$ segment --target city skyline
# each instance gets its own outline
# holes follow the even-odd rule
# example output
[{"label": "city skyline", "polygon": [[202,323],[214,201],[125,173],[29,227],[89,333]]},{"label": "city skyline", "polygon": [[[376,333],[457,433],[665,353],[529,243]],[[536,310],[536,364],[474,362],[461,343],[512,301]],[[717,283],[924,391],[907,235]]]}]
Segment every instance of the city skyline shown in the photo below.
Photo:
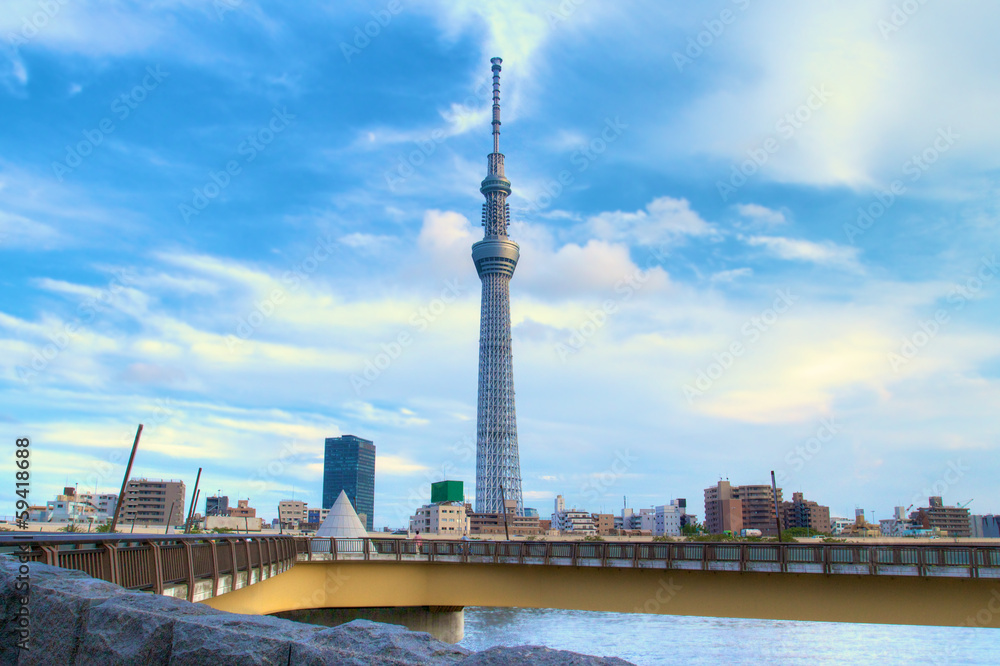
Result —
[{"label": "city skyline", "polygon": [[324,438],[353,432],[379,443],[375,525],[400,525],[427,499],[431,480],[475,478],[478,280],[468,249],[478,238],[482,152],[492,104],[484,63],[504,56],[504,123],[513,236],[524,252],[511,305],[524,505],[542,509],[558,494],[594,510],[659,504],[672,497],[697,498],[712,483],[764,484],[774,469],[787,495],[799,490],[848,518],[857,505],[878,515],[939,494],[980,514],[1000,512],[998,433],[991,411],[1000,397],[996,184],[1000,99],[991,65],[1000,50],[989,30],[1000,9],[976,2],[978,19],[928,3],[897,26],[890,1],[810,9],[788,2],[764,6],[727,0],[688,7],[567,5],[568,9],[513,1],[504,9],[449,4],[275,8],[160,3],[151,9],[117,8],[114,25],[89,2],[65,3],[41,26],[32,25],[38,4],[18,1],[0,8],[0,99],[7,128],[0,136],[0,282],[0,434],[32,439],[32,504],[55,496],[64,485],[117,493],[137,422],[146,424],[132,476],[193,480],[200,465],[206,490],[247,498],[267,517],[291,494],[320,503]]}]

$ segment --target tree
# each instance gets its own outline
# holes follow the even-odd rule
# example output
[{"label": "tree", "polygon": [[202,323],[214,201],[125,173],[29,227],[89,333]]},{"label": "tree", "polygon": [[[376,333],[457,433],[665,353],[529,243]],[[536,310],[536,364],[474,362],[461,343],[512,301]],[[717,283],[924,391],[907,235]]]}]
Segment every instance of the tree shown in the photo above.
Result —
[{"label": "tree", "polygon": [[69,523],[58,531],[64,532],[71,533],[81,532],[82,530],[74,523]]},{"label": "tree", "polygon": [[694,516],[690,516],[687,521],[682,527],[681,531],[682,535],[689,536],[693,536],[704,532],[704,528],[697,520]]},{"label": "tree", "polygon": [[[111,533],[111,521],[109,520],[104,523],[96,527],[94,531],[97,533]],[[119,530],[115,530],[116,534]]]}]

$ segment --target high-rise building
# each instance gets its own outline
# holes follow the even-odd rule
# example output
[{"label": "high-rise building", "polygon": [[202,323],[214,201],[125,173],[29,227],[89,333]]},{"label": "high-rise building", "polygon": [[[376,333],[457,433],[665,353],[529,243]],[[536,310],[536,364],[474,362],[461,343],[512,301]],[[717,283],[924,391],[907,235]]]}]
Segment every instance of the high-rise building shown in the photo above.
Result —
[{"label": "high-rise building", "polygon": [[[770,485],[731,486],[728,481],[719,481],[716,487],[710,487],[705,490],[705,526],[709,533],[723,533],[727,531],[737,534],[743,529],[759,529],[766,536],[776,536],[774,493]],[[777,488],[777,498],[779,505],[782,500],[782,490]]]},{"label": "high-rise building", "polygon": [[816,502],[804,500],[803,493],[799,492],[793,492],[793,498],[791,502],[781,502],[781,509],[782,518],[781,522],[782,529],[799,528],[806,528],[815,532],[830,533],[831,527],[829,507],[820,505]]},{"label": "high-rise building", "polygon": [[523,516],[523,508],[512,367],[509,284],[519,258],[519,246],[509,239],[507,233],[510,217],[507,197],[511,192],[511,185],[504,175],[504,155],[499,152],[500,116],[499,92],[500,58],[493,58],[493,116],[492,120],[493,152],[488,155],[488,172],[479,189],[486,199],[481,212],[485,238],[472,246],[472,256],[482,283],[477,423],[476,513],[504,514],[506,499],[516,502],[516,515]]},{"label": "high-rise building", "polygon": [[929,500],[929,506],[914,511],[910,516],[916,526],[925,529],[937,529],[944,532],[953,537],[967,537],[971,536],[970,512],[968,508],[945,506],[940,496],[931,496]]},{"label": "high-rise building", "polygon": [[185,485],[183,481],[152,480],[140,478],[128,480],[121,512],[121,522],[126,524],[133,522],[145,525],[173,525],[185,523]]},{"label": "high-rise building", "polygon": [[206,517],[210,516],[225,517],[229,515],[229,500],[228,496],[210,496],[206,498]]},{"label": "high-rise building", "polygon": [[322,506],[328,509],[332,507],[341,491],[345,492],[353,507],[369,531],[373,530],[374,509],[375,447],[374,442],[351,435],[345,435],[340,437],[326,438],[325,443]]}]

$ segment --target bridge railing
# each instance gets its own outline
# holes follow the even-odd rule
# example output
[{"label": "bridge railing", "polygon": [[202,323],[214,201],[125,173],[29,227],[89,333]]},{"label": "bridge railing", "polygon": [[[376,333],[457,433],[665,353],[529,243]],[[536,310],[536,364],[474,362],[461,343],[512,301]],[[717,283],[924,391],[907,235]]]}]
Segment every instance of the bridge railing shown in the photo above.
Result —
[{"label": "bridge railing", "polygon": [[715,571],[966,577],[975,578],[1000,578],[1000,547],[991,545],[884,544],[876,545],[848,543],[838,544],[766,543],[753,542],[731,543],[654,542],[650,543],[459,540],[398,539],[392,538],[341,539],[298,538],[295,549],[302,560],[425,561],[681,569]]},{"label": "bridge railing", "polygon": [[253,583],[286,570],[296,561],[299,543],[289,536],[171,535],[88,535],[18,534],[0,537],[0,553],[18,556],[25,560],[84,571],[93,577],[117,584],[128,589],[149,591],[161,594],[171,586],[186,585],[188,601],[195,601],[196,587],[212,596]]}]

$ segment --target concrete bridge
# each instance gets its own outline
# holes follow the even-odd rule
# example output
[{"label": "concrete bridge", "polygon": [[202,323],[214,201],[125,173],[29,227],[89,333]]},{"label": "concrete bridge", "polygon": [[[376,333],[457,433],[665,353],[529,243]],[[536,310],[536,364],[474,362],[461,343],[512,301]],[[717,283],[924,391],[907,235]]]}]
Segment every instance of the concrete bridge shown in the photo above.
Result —
[{"label": "concrete bridge", "polygon": [[15,543],[16,536],[0,539],[0,552],[26,548],[30,558],[84,571],[127,587],[180,596],[231,612],[298,617],[315,609],[418,609],[447,613],[469,606],[531,607],[725,617],[951,626],[1000,627],[1000,547],[992,545],[895,545],[740,543],[661,543],[438,541],[382,538],[356,539],[311,539],[302,537],[222,535],[124,537],[112,535],[52,541],[52,535],[37,535]]}]

